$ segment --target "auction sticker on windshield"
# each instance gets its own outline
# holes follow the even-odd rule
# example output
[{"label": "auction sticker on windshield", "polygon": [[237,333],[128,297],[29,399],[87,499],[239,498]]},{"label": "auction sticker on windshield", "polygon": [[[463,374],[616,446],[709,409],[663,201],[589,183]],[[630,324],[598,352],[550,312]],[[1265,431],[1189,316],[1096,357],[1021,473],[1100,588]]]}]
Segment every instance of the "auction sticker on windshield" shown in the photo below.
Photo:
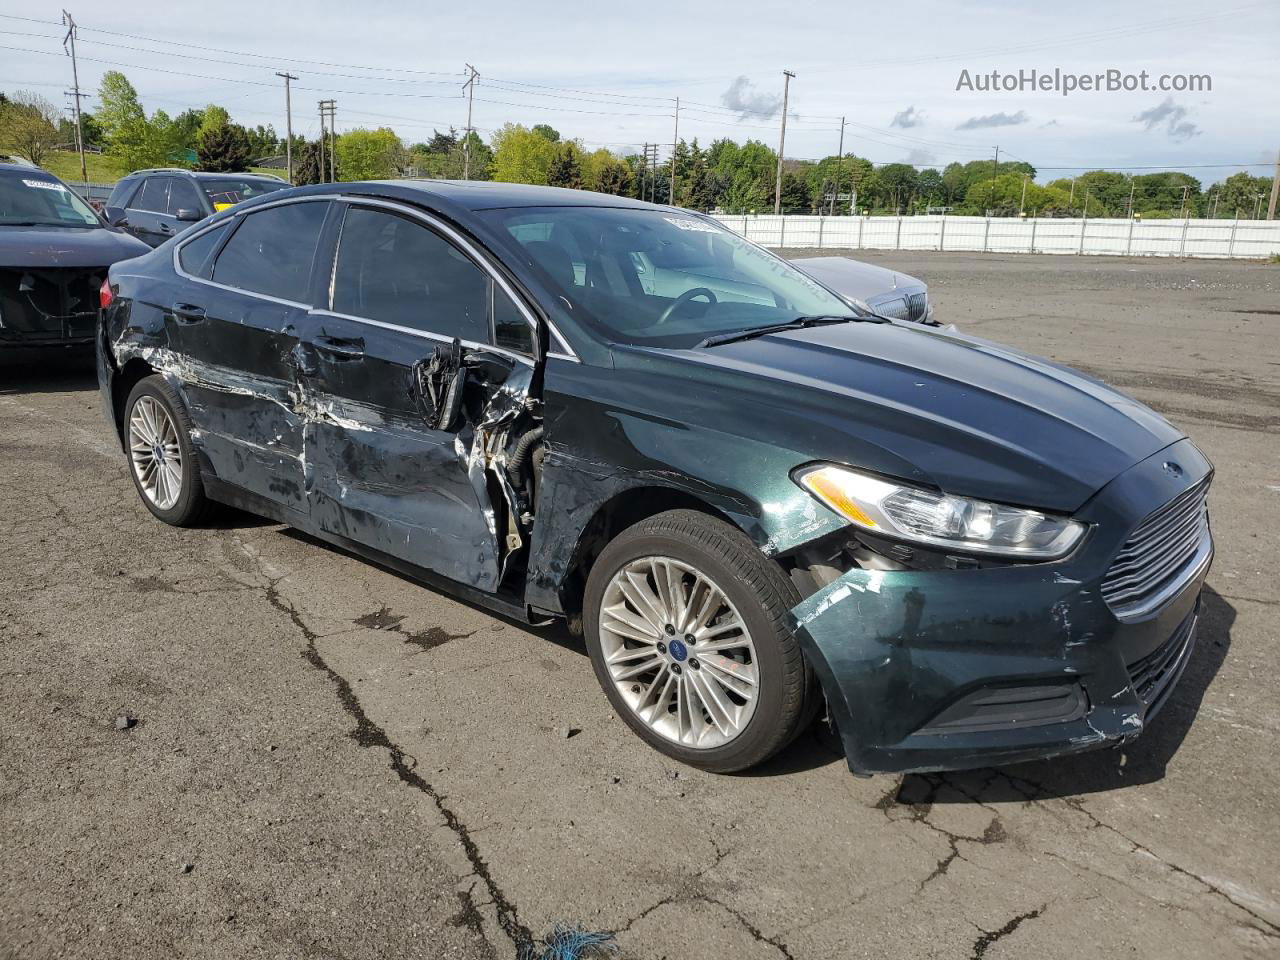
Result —
[{"label": "auction sticker on windshield", "polygon": [[24,179],[23,182],[28,187],[58,191],[64,191],[67,189],[62,183]]},{"label": "auction sticker on windshield", "polygon": [[664,217],[665,220],[682,230],[716,234],[721,232],[720,228],[696,219],[690,218]]}]

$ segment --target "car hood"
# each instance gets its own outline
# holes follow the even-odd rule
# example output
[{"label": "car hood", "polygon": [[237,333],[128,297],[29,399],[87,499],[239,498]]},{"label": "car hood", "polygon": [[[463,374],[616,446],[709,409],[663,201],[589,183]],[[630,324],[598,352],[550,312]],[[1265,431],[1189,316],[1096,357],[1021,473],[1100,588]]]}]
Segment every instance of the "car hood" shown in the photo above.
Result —
[{"label": "car hood", "polygon": [[1156,412],[1089,376],[1010,348],[952,331],[896,322],[827,325],[683,352],[692,361],[755,383],[755,393],[763,390],[811,420],[791,434],[819,438],[824,446],[811,449],[814,459],[838,460],[936,486],[945,492],[1070,513],[1124,470],[1184,436]]},{"label": "car hood", "polygon": [[150,252],[147,245],[128,235],[103,227],[0,226],[0,267],[49,268],[101,267]]},{"label": "car hood", "polygon": [[815,257],[791,260],[791,264],[843,296],[866,301],[872,300],[899,290],[916,290],[926,288],[924,282],[918,279],[884,267],[844,257]]}]

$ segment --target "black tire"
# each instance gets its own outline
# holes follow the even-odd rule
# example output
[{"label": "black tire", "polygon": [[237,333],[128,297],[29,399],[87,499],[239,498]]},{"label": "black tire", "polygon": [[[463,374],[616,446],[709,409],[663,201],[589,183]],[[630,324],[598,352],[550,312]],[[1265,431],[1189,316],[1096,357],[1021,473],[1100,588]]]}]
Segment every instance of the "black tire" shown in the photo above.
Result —
[{"label": "black tire", "polygon": [[[767,557],[738,529],[718,519],[692,510],[681,509],[664,512],[626,529],[607,545],[592,567],[585,590],[583,610],[586,645],[599,682],[617,712],[639,737],[666,755],[697,768],[720,773],[738,772],[762,763],[787,746],[812,718],[819,694],[816,680],[786,622],[786,612],[801,599],[779,566]],[[686,563],[710,577],[734,605],[750,633],[757,660],[760,685],[755,711],[745,728],[732,740],[716,748],[699,749],[681,745],[650,729],[618,692],[604,660],[599,629],[600,611],[607,586],[618,571],[629,562],[648,556],[665,556]]]},{"label": "black tire", "polygon": [[[186,527],[199,525],[208,515],[212,505],[206,496],[190,436],[193,428],[190,418],[183,403],[164,378],[158,375],[150,375],[139,381],[132,389],[125,404],[123,426],[124,444],[129,472],[140,498],[149,511],[159,519],[174,526]],[[144,396],[151,398],[164,408],[174,424],[183,464],[180,492],[173,505],[166,509],[160,508],[145,492],[129,452],[129,427],[136,403]]]}]

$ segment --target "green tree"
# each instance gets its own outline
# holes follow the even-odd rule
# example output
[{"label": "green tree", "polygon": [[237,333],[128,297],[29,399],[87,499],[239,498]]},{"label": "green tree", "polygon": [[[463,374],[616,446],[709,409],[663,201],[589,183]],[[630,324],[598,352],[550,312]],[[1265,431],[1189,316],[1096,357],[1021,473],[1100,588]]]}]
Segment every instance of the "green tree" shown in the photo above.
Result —
[{"label": "green tree", "polygon": [[198,170],[213,172],[234,172],[246,170],[251,156],[249,137],[244,128],[237,124],[223,123],[215,126],[202,126],[197,138],[196,153]]},{"label": "green tree", "polygon": [[162,163],[164,158],[156,159],[147,119],[135,89],[123,74],[117,71],[107,71],[102,77],[98,95],[100,106],[96,114],[103,131],[106,144],[105,153],[120,170],[128,171]]},{"label": "green tree", "polygon": [[56,106],[40,95],[27,91],[19,91],[0,104],[0,150],[17,154],[39,167],[49,153],[60,141],[58,126],[59,112]]},{"label": "green tree", "polygon": [[547,124],[537,124],[532,127],[532,132],[541,136],[547,140],[554,143],[560,141],[561,135],[556,129]]},{"label": "green tree", "polygon": [[508,123],[493,134],[492,176],[494,180],[530,184],[546,184],[548,170],[556,152],[556,144],[546,137],[522,125]]},{"label": "green tree", "polygon": [[337,161],[342,169],[341,180],[372,180],[393,178],[398,175],[405,161],[406,154],[399,138],[391,129],[383,127],[375,130],[355,129],[342,134],[337,140],[334,148]]},{"label": "green tree", "polygon": [[328,181],[328,173],[327,152],[326,157],[325,169],[321,170],[321,149],[318,141],[304,141],[293,146],[294,162],[294,185],[306,185],[324,182]]},{"label": "green tree", "polygon": [[1272,180],[1268,177],[1254,177],[1243,171],[1231,175],[1211,188],[1210,210],[1216,206],[1215,217],[1221,219],[1252,219],[1257,211],[1265,216]]},{"label": "green tree", "polygon": [[631,192],[633,175],[629,166],[612,152],[603,147],[581,157],[582,184],[585,189],[616,195],[625,195]]},{"label": "green tree", "polygon": [[583,186],[582,168],[579,158],[580,151],[573,142],[564,142],[559,144],[547,170],[547,185],[580,190]]}]

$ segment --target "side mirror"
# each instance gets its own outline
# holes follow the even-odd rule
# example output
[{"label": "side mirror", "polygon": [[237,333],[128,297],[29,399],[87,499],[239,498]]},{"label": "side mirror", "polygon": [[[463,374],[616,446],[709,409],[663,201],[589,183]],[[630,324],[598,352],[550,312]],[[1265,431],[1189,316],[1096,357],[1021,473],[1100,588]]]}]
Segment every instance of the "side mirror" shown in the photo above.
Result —
[{"label": "side mirror", "polygon": [[119,208],[109,208],[104,208],[103,215],[106,220],[108,225],[114,228],[122,228],[127,226],[128,222],[124,211]]},{"label": "side mirror", "polygon": [[195,222],[203,219],[204,217],[200,211],[188,208],[180,208],[175,215],[175,219],[180,222]]}]

